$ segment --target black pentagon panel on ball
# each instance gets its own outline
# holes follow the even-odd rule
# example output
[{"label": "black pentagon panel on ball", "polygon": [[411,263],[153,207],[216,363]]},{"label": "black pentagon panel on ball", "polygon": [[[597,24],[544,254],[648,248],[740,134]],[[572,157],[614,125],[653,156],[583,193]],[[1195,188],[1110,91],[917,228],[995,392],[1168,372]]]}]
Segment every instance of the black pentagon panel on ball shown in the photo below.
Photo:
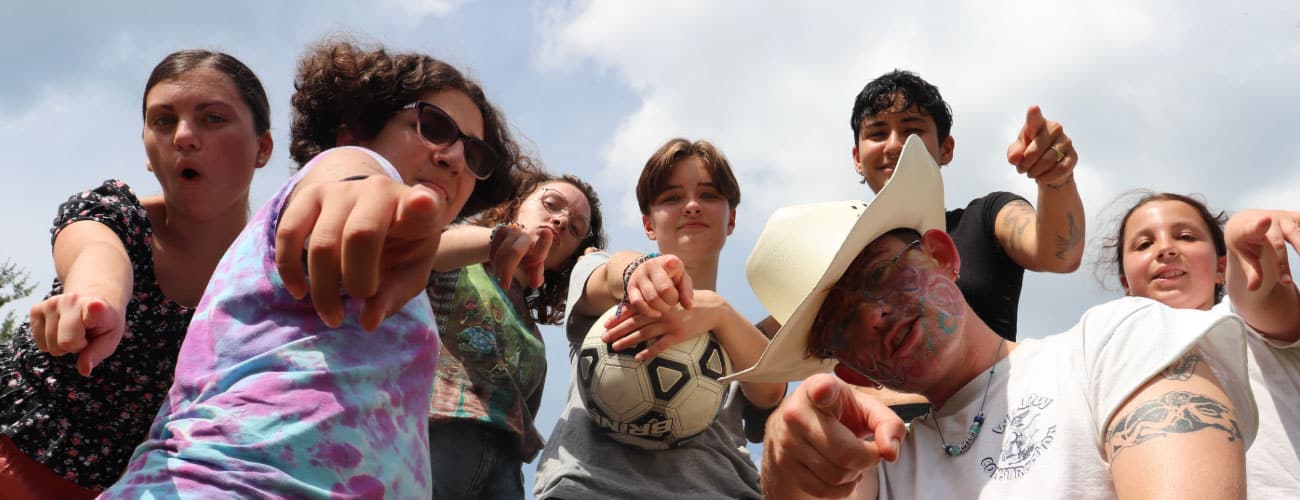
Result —
[{"label": "black pentagon panel on ball", "polygon": [[676,361],[659,357],[655,357],[647,365],[648,373],[652,389],[656,398],[662,401],[671,401],[677,394],[691,380],[691,375],[687,365]]},{"label": "black pentagon panel on ball", "polygon": [[598,361],[598,353],[596,349],[592,348],[581,349],[578,355],[578,374],[580,378],[580,382],[584,385],[589,385],[594,371]]},{"label": "black pentagon panel on ball", "polygon": [[707,345],[705,351],[698,360],[698,365],[700,373],[706,377],[717,380],[726,375],[726,362],[723,351],[719,343],[711,340]]},{"label": "black pentagon panel on ball", "polygon": [[647,342],[641,342],[623,350],[619,351],[614,350],[611,343],[605,343],[607,357],[608,356],[621,356],[634,357],[647,348]]}]

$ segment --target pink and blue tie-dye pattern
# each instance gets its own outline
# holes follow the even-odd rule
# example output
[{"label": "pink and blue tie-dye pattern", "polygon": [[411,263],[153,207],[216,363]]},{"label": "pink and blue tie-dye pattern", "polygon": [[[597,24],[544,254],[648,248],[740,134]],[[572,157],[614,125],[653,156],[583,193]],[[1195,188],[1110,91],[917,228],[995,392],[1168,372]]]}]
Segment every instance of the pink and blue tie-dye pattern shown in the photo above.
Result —
[{"label": "pink and blue tie-dye pattern", "polygon": [[[176,497],[386,497],[403,498],[426,497],[430,490],[427,419],[439,347],[430,305],[422,293],[373,332],[364,332],[357,323],[360,302],[346,300],[347,321],[337,330],[322,324],[308,300],[294,300],[285,290],[274,264],[274,232],[286,196],[316,161],[311,162],[282,188],[257,214],[223,258],[195,314],[179,356],[175,381],[145,442],[137,448],[125,476],[102,496],[107,498]],[[392,167],[372,153],[396,180],[400,178]]]}]

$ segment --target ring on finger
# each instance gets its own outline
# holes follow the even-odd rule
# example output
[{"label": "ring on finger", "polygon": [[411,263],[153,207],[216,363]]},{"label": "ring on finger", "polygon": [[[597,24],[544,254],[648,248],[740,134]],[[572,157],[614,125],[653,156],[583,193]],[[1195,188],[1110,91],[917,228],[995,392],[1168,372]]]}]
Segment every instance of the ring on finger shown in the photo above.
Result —
[{"label": "ring on finger", "polygon": [[1060,150],[1060,145],[1054,145],[1048,148],[1057,154],[1056,162],[1059,163],[1067,156]]}]

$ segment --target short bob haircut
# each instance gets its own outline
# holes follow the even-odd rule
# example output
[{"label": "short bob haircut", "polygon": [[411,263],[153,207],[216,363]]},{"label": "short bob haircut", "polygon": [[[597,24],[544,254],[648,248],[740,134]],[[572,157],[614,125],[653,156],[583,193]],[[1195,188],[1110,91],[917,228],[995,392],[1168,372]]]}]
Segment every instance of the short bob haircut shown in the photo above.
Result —
[{"label": "short bob haircut", "polygon": [[642,215],[649,215],[651,205],[656,197],[667,189],[672,173],[672,169],[679,161],[691,157],[698,157],[705,163],[716,189],[728,202],[731,208],[735,209],[740,204],[740,188],[727,159],[714,145],[704,140],[693,141],[678,137],[669,140],[655,151],[647,161],[642,171],[636,187],[636,195]]}]

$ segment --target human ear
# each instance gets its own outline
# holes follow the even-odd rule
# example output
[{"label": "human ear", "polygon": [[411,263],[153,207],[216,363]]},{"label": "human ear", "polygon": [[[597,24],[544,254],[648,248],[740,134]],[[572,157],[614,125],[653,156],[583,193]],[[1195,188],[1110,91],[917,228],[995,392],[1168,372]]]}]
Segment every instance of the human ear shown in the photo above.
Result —
[{"label": "human ear", "polygon": [[942,267],[957,275],[961,266],[960,256],[950,236],[944,231],[937,229],[932,229],[925,232],[922,236],[921,244],[927,254],[932,258]]},{"label": "human ear", "polygon": [[643,229],[648,239],[655,241],[657,238],[650,217],[644,214],[642,216]]},{"label": "human ear", "polygon": [[939,164],[942,166],[949,164],[953,159],[955,148],[955,140],[953,136],[949,135],[940,146],[941,151],[940,152]]},{"label": "human ear", "polygon": [[257,169],[265,166],[268,162],[273,150],[273,140],[269,130],[261,135],[258,140],[258,152],[255,165]]}]

